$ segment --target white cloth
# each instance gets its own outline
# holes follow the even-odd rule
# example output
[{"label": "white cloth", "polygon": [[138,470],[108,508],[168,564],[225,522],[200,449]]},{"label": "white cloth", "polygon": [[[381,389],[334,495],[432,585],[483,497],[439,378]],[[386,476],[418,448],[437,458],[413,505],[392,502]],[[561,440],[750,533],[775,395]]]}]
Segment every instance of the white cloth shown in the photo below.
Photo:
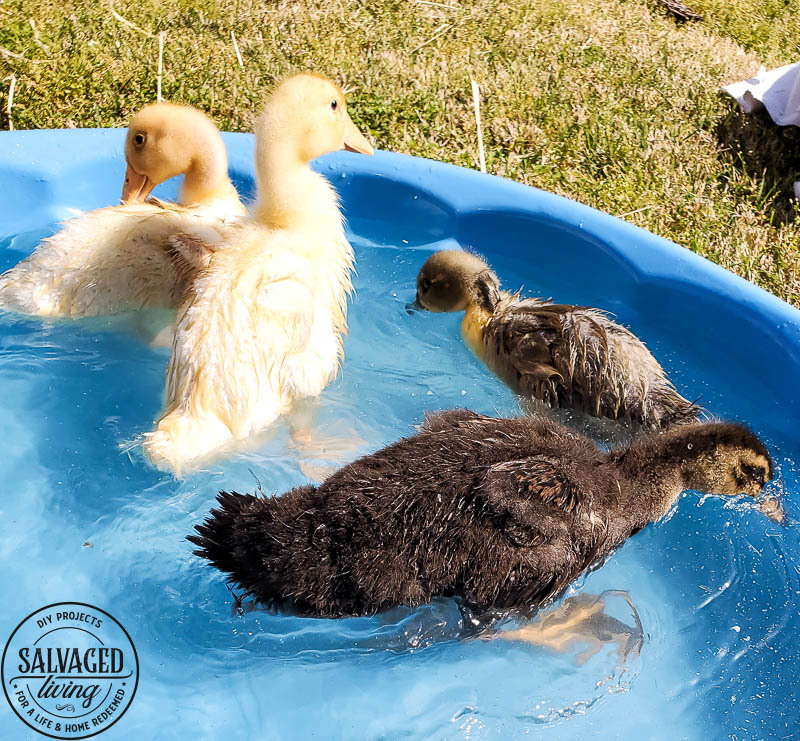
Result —
[{"label": "white cloth", "polygon": [[736,99],[746,114],[765,107],[775,123],[782,126],[791,125],[800,126],[800,62],[767,71],[762,67],[754,78],[725,86],[721,89]]}]

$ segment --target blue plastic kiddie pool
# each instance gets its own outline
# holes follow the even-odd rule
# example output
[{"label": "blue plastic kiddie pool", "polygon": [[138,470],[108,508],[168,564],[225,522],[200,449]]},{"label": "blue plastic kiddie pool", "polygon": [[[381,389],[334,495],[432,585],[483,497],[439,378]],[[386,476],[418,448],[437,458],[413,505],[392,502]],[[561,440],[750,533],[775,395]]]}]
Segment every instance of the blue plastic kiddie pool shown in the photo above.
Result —
[{"label": "blue plastic kiddie pool", "polygon": [[[315,429],[328,444],[317,460],[302,460],[282,424],[249,450],[179,481],[148,466],[137,443],[159,415],[167,351],[143,342],[142,316],[85,321],[39,320],[0,312],[0,483],[0,638],[4,643],[25,616],[46,605],[66,601],[92,604],[117,618],[137,648],[140,671],[137,693],[123,717],[101,735],[108,739],[460,738],[755,739],[800,737],[800,550],[795,499],[800,457],[800,311],[675,244],[575,202],[495,177],[421,159],[379,152],[373,158],[345,153],[324,158],[317,165],[341,194],[359,266],[343,371],[317,402]],[[483,253],[508,289],[609,310],[648,344],[682,394],[723,418],[745,421],[768,442],[781,472],[770,492],[784,495],[787,524],[776,524],[749,501],[685,494],[668,519],[640,533],[566,594],[625,594],[630,600],[608,598],[608,610],[633,639],[624,653],[614,635],[594,635],[562,652],[500,638],[461,640],[458,610],[449,600],[363,619],[315,620],[236,609],[222,576],[193,555],[185,537],[208,512],[219,488],[276,493],[305,482],[309,466],[333,466],[409,433],[427,410],[464,406],[489,414],[518,414],[516,399],[466,350],[458,334],[458,315],[407,314],[419,268],[431,250],[461,245]],[[69,216],[118,201],[124,170],[122,129],[3,133],[0,139],[0,270],[10,268]],[[227,134],[233,180],[245,197],[253,197],[252,136]],[[0,738],[37,737],[0,698]],[[176,197],[175,181],[156,189],[161,197]]]}]

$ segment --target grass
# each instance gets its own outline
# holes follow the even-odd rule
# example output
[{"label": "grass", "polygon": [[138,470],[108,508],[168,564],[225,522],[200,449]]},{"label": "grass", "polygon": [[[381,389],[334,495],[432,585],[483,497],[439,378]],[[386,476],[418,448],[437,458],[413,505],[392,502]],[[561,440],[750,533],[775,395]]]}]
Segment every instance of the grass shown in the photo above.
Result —
[{"label": "grass", "polygon": [[[752,75],[762,63],[769,68],[800,59],[800,19],[795,0],[691,0],[690,6],[706,15],[704,22],[679,25],[652,0],[489,0],[426,2],[419,0],[234,0],[116,1],[115,11],[150,35],[145,35],[116,20],[107,3],[90,0],[0,0],[0,46],[20,57],[0,54],[0,128],[8,128],[7,101],[10,74],[17,78],[12,116],[15,127],[122,126],[138,107],[155,99],[159,31],[165,31],[163,95],[168,100],[196,105],[208,111],[222,129],[249,130],[265,93],[275,80],[294,70],[316,69],[349,86],[352,118],[372,134],[380,147],[477,168],[478,155],[470,76],[480,83],[487,171],[565,195],[625,218],[692,249],[800,306],[800,222],[790,183],[800,178],[800,129],[775,127],[766,115],[742,116],[732,101],[717,93],[720,85]],[[230,32],[234,31],[245,68],[239,65]]]}]

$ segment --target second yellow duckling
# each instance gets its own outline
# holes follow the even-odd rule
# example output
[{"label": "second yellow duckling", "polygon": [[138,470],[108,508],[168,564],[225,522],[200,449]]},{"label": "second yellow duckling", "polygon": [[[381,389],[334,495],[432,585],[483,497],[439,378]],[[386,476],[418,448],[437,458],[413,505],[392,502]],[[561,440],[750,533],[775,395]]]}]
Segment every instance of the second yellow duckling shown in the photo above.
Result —
[{"label": "second yellow duckling", "polygon": [[[146,106],[130,121],[125,148],[127,168],[122,195],[123,205],[98,209],[67,221],[59,232],[46,239],[26,259],[0,276],[0,307],[31,315],[79,318],[120,313],[145,307],[178,308],[196,271],[198,259],[187,240],[171,243],[170,235],[186,232],[215,247],[221,240],[219,229],[246,213],[227,172],[227,151],[217,128],[203,112],[189,107],[163,103]],[[154,186],[179,174],[184,174],[180,199],[183,206],[147,199]]]},{"label": "second yellow duckling", "polygon": [[644,344],[630,331],[611,320],[605,312],[591,308],[558,304],[501,291],[499,279],[482,258],[463,250],[442,250],[429,257],[418,274],[416,306],[435,312],[465,312],[461,327],[465,342],[476,355],[514,391],[527,400],[542,402],[548,407],[574,409],[592,416],[631,423],[635,427],[655,429],[696,420],[699,408],[678,393],[667,378],[663,369]]},{"label": "second yellow duckling", "polygon": [[297,399],[318,394],[335,375],[342,352],[342,333],[346,327],[346,303],[354,260],[351,246],[346,239],[336,193],[328,181],[310,168],[310,161],[323,154],[344,148],[371,155],[372,147],[349,118],[343,92],[328,79],[304,73],[283,81],[269,98],[256,128],[256,165],[258,195],[253,218],[233,228],[224,249],[213,253],[208,268],[197,278],[179,314],[166,381],[166,411],[144,444],[146,453],[157,466],[179,473],[231,441],[242,439],[268,426]]}]

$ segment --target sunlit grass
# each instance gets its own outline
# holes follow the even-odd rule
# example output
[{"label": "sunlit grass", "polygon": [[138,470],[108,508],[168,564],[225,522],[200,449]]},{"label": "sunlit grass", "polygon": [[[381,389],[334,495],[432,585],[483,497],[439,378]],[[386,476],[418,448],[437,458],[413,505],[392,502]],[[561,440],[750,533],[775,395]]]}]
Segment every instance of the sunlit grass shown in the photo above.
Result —
[{"label": "sunlit grass", "polygon": [[[122,126],[137,107],[154,100],[159,31],[166,30],[164,98],[206,109],[223,129],[249,130],[266,91],[276,79],[294,70],[316,69],[353,88],[349,96],[352,117],[370,132],[380,147],[477,167],[478,151],[470,87],[471,74],[481,86],[487,168],[491,172],[557,192],[618,215],[699,252],[794,303],[800,303],[800,219],[790,194],[792,180],[800,178],[800,130],[775,127],[765,115],[745,117],[718,90],[722,84],[753,75],[761,63],[770,68],[800,59],[800,17],[794,2],[698,0],[688,4],[705,15],[704,22],[678,25],[654,3],[632,0],[583,0],[573,3],[520,0],[430,3],[411,0],[286,2],[117,0],[116,11],[151,35],[144,35],[118,22],[105,2],[10,0],[0,3],[0,46],[24,59],[0,55],[0,127],[7,128],[8,75],[17,79],[12,115],[15,127]],[[235,32],[245,66],[240,68],[230,37]]]}]

